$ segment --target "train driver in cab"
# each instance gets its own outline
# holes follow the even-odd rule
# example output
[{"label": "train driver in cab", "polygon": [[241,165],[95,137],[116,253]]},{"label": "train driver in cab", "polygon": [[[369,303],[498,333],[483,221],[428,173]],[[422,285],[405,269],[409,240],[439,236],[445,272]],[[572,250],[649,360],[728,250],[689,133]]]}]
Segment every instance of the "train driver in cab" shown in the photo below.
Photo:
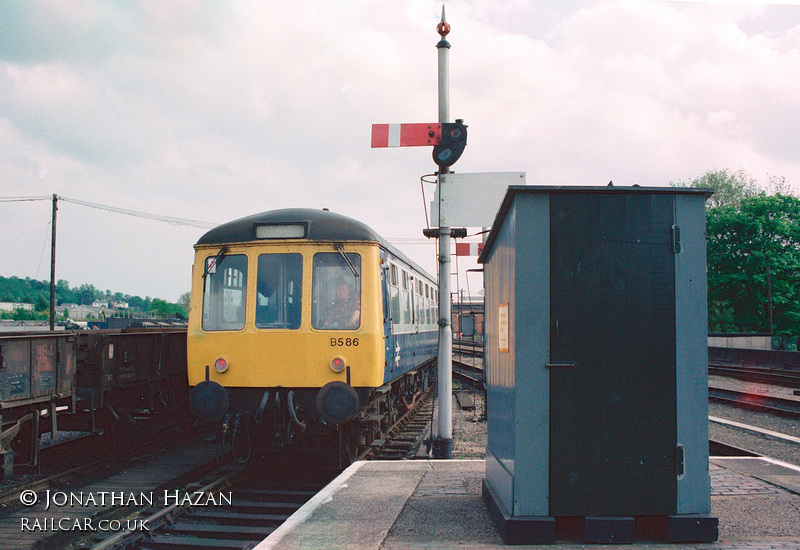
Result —
[{"label": "train driver in cab", "polygon": [[358,328],[360,323],[360,299],[357,291],[353,288],[354,282],[349,282],[345,276],[336,280],[335,293],[334,301],[329,306],[323,324],[323,328],[330,329],[350,330]]}]

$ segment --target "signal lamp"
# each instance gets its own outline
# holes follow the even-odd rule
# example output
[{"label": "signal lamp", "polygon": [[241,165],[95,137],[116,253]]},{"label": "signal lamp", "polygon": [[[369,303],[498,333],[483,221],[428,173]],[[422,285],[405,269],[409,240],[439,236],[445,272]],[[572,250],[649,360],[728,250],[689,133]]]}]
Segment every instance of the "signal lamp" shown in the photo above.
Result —
[{"label": "signal lamp", "polygon": [[223,357],[220,357],[215,361],[214,366],[215,370],[219,373],[223,373],[227,371],[229,365],[227,359]]},{"label": "signal lamp", "polygon": [[450,166],[458,160],[466,146],[467,128],[462,119],[458,119],[455,123],[442,123],[442,130],[441,143],[433,147],[433,161],[441,168],[445,168]]},{"label": "signal lamp", "polygon": [[330,368],[335,372],[338,373],[342,372],[345,368],[345,362],[343,358],[337,356],[337,357],[333,358],[330,364]]}]

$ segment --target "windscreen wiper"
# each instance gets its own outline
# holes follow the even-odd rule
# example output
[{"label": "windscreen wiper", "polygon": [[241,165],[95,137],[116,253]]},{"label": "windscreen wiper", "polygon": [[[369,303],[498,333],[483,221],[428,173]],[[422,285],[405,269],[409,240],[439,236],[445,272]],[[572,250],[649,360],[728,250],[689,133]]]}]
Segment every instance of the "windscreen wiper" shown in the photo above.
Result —
[{"label": "windscreen wiper", "polygon": [[212,261],[210,262],[207,261],[204,268],[203,279],[209,274],[213,274],[230,248],[225,246],[224,246],[219,251]]},{"label": "windscreen wiper", "polygon": [[206,260],[202,277],[203,277],[203,290],[205,293],[205,287],[208,275],[214,273],[224,258],[225,254],[228,252],[229,248],[228,246],[223,246],[219,251],[212,261]]},{"label": "windscreen wiper", "polygon": [[343,249],[343,246],[340,244],[335,244],[334,247],[340,254],[351,271],[356,278],[359,277],[358,271]]}]

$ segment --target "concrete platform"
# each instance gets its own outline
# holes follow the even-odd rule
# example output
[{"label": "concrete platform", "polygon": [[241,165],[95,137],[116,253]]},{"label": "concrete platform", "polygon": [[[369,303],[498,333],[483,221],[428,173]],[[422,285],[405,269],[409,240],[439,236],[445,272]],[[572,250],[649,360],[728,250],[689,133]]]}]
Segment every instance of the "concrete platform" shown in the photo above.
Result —
[{"label": "concrete platform", "polygon": [[[488,515],[486,506],[481,498],[481,487],[485,469],[484,460],[452,461],[421,460],[396,462],[359,462],[350,467],[301,508],[256,548],[260,550],[273,549],[373,549],[392,550],[487,549],[506,548]],[[640,542],[625,544],[624,548],[647,549],[728,549],[745,548],[751,550],[782,549],[800,550],[800,467],[774,461],[749,458],[712,458],[710,466],[712,493],[712,513],[719,518],[719,542],[690,545]],[[556,550],[582,548],[599,549],[619,546],[589,544],[578,541],[562,541],[548,546],[519,545],[514,548],[548,548]]]}]

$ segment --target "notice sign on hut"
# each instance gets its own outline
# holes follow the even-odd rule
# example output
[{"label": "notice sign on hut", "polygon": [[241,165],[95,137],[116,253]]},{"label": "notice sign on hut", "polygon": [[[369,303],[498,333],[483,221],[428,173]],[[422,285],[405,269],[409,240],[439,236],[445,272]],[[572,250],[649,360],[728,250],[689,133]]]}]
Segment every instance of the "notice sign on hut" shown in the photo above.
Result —
[{"label": "notice sign on hut", "polygon": [[508,303],[503,303],[498,306],[498,320],[499,328],[498,332],[499,340],[499,352],[509,352],[509,326]]}]

